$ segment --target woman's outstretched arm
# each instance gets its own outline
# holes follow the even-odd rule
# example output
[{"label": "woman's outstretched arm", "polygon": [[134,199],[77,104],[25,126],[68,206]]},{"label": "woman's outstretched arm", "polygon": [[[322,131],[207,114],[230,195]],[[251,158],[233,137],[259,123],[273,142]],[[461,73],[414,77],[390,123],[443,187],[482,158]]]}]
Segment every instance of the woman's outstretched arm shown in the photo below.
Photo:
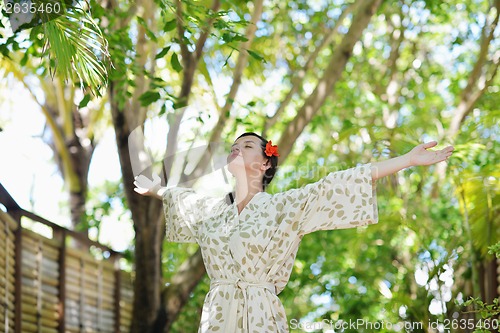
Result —
[{"label": "woman's outstretched arm", "polygon": [[422,166],[431,165],[446,160],[452,153],[455,147],[451,146],[448,146],[443,149],[434,151],[426,150],[437,145],[437,141],[432,141],[427,143],[421,144],[415,147],[409,152],[403,155],[387,160],[371,163],[372,179],[375,180],[395,173],[403,169],[414,166]]}]

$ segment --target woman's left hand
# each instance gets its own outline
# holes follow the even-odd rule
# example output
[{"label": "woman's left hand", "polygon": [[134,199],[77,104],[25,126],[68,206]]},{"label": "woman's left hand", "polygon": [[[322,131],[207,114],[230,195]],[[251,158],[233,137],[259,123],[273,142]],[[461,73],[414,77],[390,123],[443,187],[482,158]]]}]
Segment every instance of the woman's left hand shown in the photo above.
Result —
[{"label": "woman's left hand", "polygon": [[434,164],[443,161],[447,160],[452,154],[454,147],[452,146],[448,146],[440,150],[433,151],[427,150],[437,145],[437,141],[432,141],[427,143],[421,144],[415,147],[409,152],[407,153],[409,157],[410,165],[415,166],[425,166]]}]

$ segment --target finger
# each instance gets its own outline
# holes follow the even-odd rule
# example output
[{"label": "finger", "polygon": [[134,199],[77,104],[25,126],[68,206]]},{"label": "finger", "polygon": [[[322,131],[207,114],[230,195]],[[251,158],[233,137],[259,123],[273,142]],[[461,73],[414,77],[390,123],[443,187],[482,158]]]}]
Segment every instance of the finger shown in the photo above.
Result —
[{"label": "finger", "polygon": [[147,186],[147,184],[151,184],[151,180],[147,177],[143,175],[140,175],[137,180],[137,181],[139,184],[143,184],[146,185],[146,186],[142,186],[144,187],[148,187]]},{"label": "finger", "polygon": [[145,181],[141,179],[138,179],[134,181],[133,184],[140,187],[143,187],[142,184],[147,183]]},{"label": "finger", "polygon": [[452,151],[455,149],[451,146],[448,146],[440,150],[442,152],[447,152]]},{"label": "finger", "polygon": [[427,149],[428,148],[429,148],[433,147],[437,145],[437,141],[431,141],[427,143],[426,144],[425,142],[423,147]]}]

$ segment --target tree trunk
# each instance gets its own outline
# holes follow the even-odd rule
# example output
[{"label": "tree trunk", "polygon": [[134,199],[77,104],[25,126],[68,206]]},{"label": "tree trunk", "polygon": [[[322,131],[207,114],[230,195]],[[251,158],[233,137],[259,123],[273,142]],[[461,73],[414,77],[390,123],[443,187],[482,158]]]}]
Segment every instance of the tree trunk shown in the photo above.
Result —
[{"label": "tree trunk", "polygon": [[95,147],[91,143],[86,147],[84,147],[76,136],[67,145],[67,150],[69,154],[74,172],[76,177],[73,181],[79,184],[73,188],[70,183],[70,212],[73,229],[81,232],[87,234],[87,231],[77,227],[82,223],[85,212],[88,186],[88,176],[91,158]]},{"label": "tree trunk", "polygon": [[498,275],[497,271],[498,271],[497,259],[495,257],[489,261],[485,260],[483,262],[485,266],[485,274],[484,279],[485,277],[484,286],[485,287],[484,294],[484,301],[487,303],[492,304],[495,298],[499,297],[498,288]]},{"label": "tree trunk", "polygon": [[134,192],[132,181],[134,177],[128,143],[128,139],[131,131],[128,120],[126,116],[127,112],[119,107],[113,82],[110,82],[109,95],[116,140],[122,175],[125,182],[124,187],[125,192],[134,223],[134,228],[136,234],[134,251],[135,261],[134,295],[131,330],[132,333],[145,333],[152,332],[152,328],[161,309],[160,295],[162,286],[161,251],[164,234],[163,225],[161,221],[161,212],[162,202],[148,197],[143,197]]},{"label": "tree trunk", "polygon": [[135,248],[135,268],[134,291],[133,313],[131,329],[132,333],[155,332],[162,332],[164,312],[161,300],[161,294],[163,286],[163,282],[161,265],[161,255],[164,232],[163,223],[160,221],[155,209],[151,210],[145,209],[142,213],[143,220],[149,220],[150,222],[135,228],[136,235]]}]

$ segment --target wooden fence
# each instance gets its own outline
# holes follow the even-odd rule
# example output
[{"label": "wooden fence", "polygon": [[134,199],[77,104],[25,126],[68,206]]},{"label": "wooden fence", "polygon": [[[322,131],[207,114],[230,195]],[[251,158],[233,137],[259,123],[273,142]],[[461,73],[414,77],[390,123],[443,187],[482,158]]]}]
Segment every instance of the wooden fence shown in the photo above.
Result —
[{"label": "wooden fence", "polygon": [[[94,332],[109,333],[128,332],[130,328],[133,292],[130,274],[120,270],[119,265],[120,254],[105,246],[89,240],[85,235],[66,229],[20,208],[0,184],[0,203],[6,208],[7,212],[0,210],[0,332],[11,333],[90,333]],[[21,226],[21,220],[26,218],[44,224],[52,230],[52,238],[44,237]]]}]

